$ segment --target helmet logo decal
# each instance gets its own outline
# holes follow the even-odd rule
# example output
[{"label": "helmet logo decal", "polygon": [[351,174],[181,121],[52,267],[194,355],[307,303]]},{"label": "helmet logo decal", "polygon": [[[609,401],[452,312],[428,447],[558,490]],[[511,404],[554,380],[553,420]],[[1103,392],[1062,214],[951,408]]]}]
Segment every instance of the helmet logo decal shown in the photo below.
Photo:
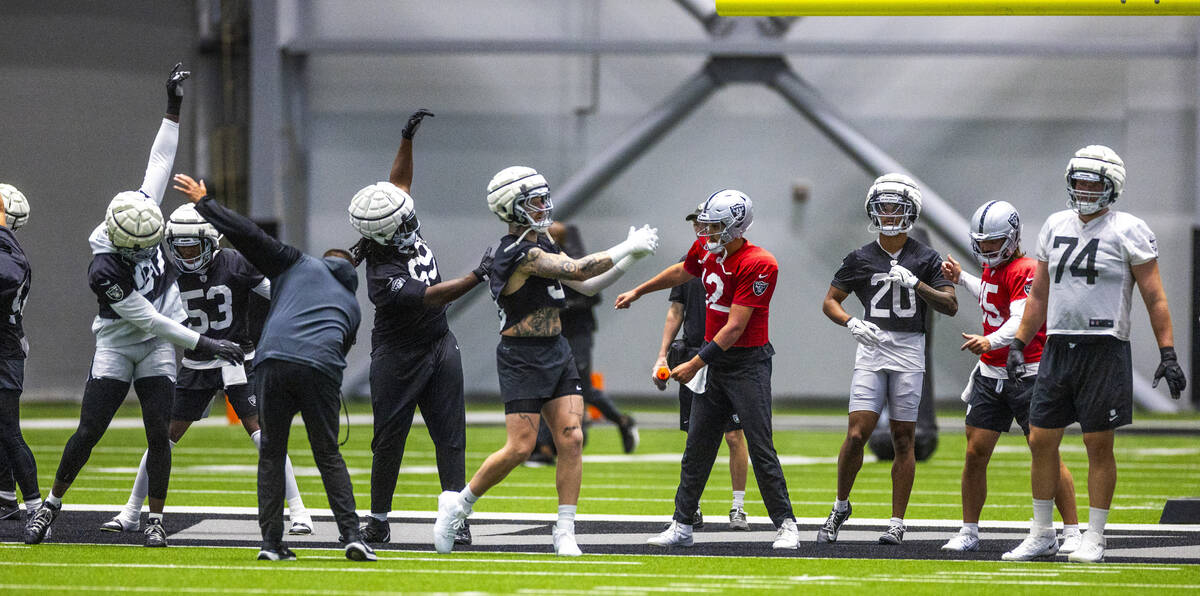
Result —
[{"label": "helmet logo decal", "polygon": [[730,206],[730,211],[734,218],[739,220],[743,218],[745,214],[745,205],[741,203],[736,203]]}]

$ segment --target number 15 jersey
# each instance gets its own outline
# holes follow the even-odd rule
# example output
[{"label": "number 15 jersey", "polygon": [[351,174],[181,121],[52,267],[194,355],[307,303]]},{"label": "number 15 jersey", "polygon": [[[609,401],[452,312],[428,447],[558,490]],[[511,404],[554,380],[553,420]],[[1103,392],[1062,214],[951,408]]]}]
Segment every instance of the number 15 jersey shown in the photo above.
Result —
[{"label": "number 15 jersey", "polygon": [[1048,334],[1111,335],[1123,341],[1129,341],[1131,297],[1134,281],[1131,266],[1143,264],[1158,258],[1156,237],[1144,221],[1126,212],[1111,211],[1084,224],[1074,211],[1066,210],[1050,215],[1041,230],[1035,259],[1048,263],[1049,285],[1046,328]]}]

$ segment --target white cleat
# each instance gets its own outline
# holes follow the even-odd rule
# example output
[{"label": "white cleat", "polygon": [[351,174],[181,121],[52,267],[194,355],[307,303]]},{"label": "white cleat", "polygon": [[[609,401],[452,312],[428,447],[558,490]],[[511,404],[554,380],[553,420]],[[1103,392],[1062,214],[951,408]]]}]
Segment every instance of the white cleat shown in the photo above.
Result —
[{"label": "white cleat", "polygon": [[959,530],[961,531],[957,534],[941,547],[941,550],[959,552],[970,552],[977,551],[980,544],[980,540],[978,536],[967,531]]},{"label": "white cleat", "polygon": [[111,532],[137,532],[140,528],[140,514],[135,518],[129,517],[123,512],[100,526],[100,531]]},{"label": "white cleat", "polygon": [[1070,554],[1078,550],[1081,545],[1082,535],[1078,529],[1072,530],[1064,530],[1062,537],[1062,541],[1058,553],[1064,555]]},{"label": "white cleat", "polygon": [[1106,544],[1105,536],[1097,532],[1087,531],[1081,537],[1079,548],[1068,556],[1068,561],[1079,563],[1098,563],[1103,561]]},{"label": "white cleat", "polygon": [[1053,528],[1042,529],[1032,528],[1030,534],[1014,549],[1002,555],[1002,559],[1008,561],[1027,561],[1039,557],[1046,557],[1055,555],[1058,551],[1058,543],[1056,534]]},{"label": "white cleat", "polygon": [[799,542],[799,535],[798,528],[794,519],[789,518],[784,520],[779,528],[775,539],[771,547],[778,550],[787,549],[797,549]]},{"label": "white cleat", "polygon": [[555,554],[559,556],[576,557],[583,555],[576,541],[574,532],[556,527],[553,531],[553,542]]},{"label": "white cleat", "polygon": [[434,527],[434,544],[436,551],[440,554],[447,554],[452,552],[456,535],[459,529],[463,526],[468,515],[459,505],[458,501],[459,493],[452,491],[443,491],[438,498],[438,512]]},{"label": "white cleat", "polygon": [[296,516],[291,518],[291,524],[288,533],[290,535],[312,535],[314,527],[311,516],[307,515],[302,516]]},{"label": "white cleat", "polygon": [[662,547],[670,547],[674,546],[687,547],[693,546],[692,526],[679,523],[673,519],[671,523],[663,532],[658,535],[647,540],[647,544]]}]

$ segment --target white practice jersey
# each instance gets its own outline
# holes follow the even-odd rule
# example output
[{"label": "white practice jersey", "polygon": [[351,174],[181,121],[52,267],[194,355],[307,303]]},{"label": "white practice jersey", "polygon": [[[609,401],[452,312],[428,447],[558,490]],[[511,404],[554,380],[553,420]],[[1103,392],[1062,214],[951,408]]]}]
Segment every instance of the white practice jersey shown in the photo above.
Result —
[{"label": "white practice jersey", "polygon": [[1036,259],[1048,263],[1049,285],[1046,326],[1048,334],[1111,335],[1125,342],[1129,340],[1131,299],[1134,282],[1131,266],[1143,264],[1158,258],[1156,237],[1144,221],[1126,212],[1111,211],[1085,224],[1074,211],[1066,210],[1051,215],[1040,231]]}]

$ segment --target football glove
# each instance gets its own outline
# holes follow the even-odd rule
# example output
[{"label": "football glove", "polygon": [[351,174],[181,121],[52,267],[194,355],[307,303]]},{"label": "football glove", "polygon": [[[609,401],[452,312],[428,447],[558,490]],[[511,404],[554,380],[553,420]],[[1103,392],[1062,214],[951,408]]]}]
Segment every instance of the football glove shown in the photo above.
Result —
[{"label": "football glove", "polygon": [[642,258],[655,252],[658,245],[658,239],[657,228],[652,228],[648,225],[644,225],[640,228],[631,226],[626,241],[630,243],[631,247],[631,255],[635,258]]},{"label": "football glove", "polygon": [[478,281],[482,282],[487,279],[488,276],[493,263],[492,248],[489,246],[483,255],[479,264],[472,272],[477,277]]},{"label": "football glove", "polygon": [[853,317],[847,321],[846,326],[856,341],[865,346],[870,347],[878,346],[880,342],[880,328],[873,323]]},{"label": "football glove", "polygon": [[236,343],[228,340],[214,339],[201,335],[196,345],[196,350],[207,353],[218,359],[226,361],[232,364],[243,364],[244,360],[244,353],[241,347]]},{"label": "football glove", "polygon": [[1025,342],[1015,338],[1010,345],[1006,363],[1006,370],[1010,381],[1015,382],[1019,381],[1025,372],[1026,364],[1026,360],[1023,351],[1026,346]]},{"label": "football glove", "polygon": [[183,97],[183,89],[182,85],[183,81],[190,77],[190,71],[182,70],[182,62],[175,64],[166,82],[167,96],[167,114],[175,116],[179,115]]},{"label": "football glove", "polygon": [[410,116],[405,126],[402,130],[401,134],[404,139],[412,140],[416,133],[422,121],[426,116],[430,117],[434,117],[433,113],[425,109],[419,109]]},{"label": "football glove", "polygon": [[1153,377],[1152,387],[1156,388],[1160,381],[1165,377],[1172,399],[1179,399],[1182,391],[1186,388],[1186,379],[1184,373],[1177,360],[1177,356],[1173,347],[1160,347],[1161,361]]},{"label": "football glove", "polygon": [[887,280],[898,284],[906,288],[913,289],[919,282],[918,278],[910,271],[906,268],[897,264],[893,264],[889,272]]}]

